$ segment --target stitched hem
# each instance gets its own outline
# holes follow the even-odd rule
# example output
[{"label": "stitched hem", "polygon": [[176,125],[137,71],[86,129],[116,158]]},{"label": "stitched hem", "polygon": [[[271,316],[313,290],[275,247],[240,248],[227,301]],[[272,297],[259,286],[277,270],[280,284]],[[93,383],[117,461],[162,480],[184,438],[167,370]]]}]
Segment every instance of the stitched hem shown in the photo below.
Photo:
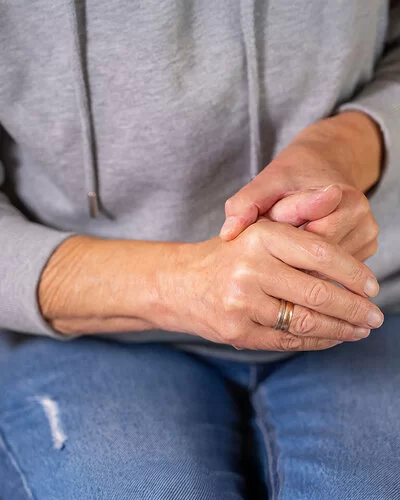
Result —
[{"label": "stitched hem", "polygon": [[34,500],[33,495],[29,487],[25,476],[21,468],[18,463],[5,439],[4,435],[0,431],[0,446],[4,451],[6,456],[9,460],[11,464],[20,478],[21,479],[21,483],[26,494],[29,500]]},{"label": "stitched hem", "polygon": [[272,424],[268,422],[268,413],[263,410],[257,396],[253,393],[252,401],[256,416],[255,422],[259,430],[265,445],[265,450],[267,457],[268,467],[264,467],[265,480],[271,485],[271,500],[279,500],[281,491],[282,480],[282,476],[279,470],[279,449],[275,437],[275,430]]}]

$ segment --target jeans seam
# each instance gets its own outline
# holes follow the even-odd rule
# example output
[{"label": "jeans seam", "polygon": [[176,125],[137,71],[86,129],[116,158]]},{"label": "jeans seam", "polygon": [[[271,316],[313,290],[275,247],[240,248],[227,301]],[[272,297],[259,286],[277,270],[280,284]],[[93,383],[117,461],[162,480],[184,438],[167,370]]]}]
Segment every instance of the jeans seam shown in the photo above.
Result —
[{"label": "jeans seam", "polygon": [[268,460],[268,471],[264,469],[264,472],[271,485],[271,500],[279,500],[282,479],[278,469],[278,464],[279,460],[278,453],[278,447],[276,441],[273,437],[274,432],[272,424],[268,425],[264,425],[264,420],[268,422],[268,413],[262,410],[259,402],[257,396],[253,393],[253,405],[256,416],[256,424],[259,429],[263,439]]},{"label": "jeans seam", "polygon": [[4,451],[10,462],[14,468],[21,480],[21,483],[26,493],[29,500],[34,500],[32,492],[28,485],[26,478],[16,458],[12,452],[10,447],[7,442],[4,435],[0,429],[0,446]]}]

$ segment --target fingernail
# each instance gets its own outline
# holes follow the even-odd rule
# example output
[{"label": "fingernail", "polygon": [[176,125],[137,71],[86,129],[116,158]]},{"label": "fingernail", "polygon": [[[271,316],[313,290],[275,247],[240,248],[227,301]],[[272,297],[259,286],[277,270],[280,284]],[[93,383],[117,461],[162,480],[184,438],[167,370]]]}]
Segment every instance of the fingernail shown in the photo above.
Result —
[{"label": "fingernail", "polygon": [[236,227],[237,223],[236,217],[230,216],[225,221],[221,229],[220,234],[221,237],[229,237]]},{"label": "fingernail", "polygon": [[370,329],[362,328],[359,327],[354,330],[354,338],[358,339],[362,339],[368,337],[370,333],[371,330]]},{"label": "fingernail", "polygon": [[379,292],[379,285],[376,279],[371,277],[369,277],[366,282],[364,287],[364,291],[367,296],[371,297],[375,297]]},{"label": "fingernail", "polygon": [[368,325],[372,328],[378,328],[383,324],[384,318],[383,314],[380,311],[376,310],[371,310],[368,314]]}]

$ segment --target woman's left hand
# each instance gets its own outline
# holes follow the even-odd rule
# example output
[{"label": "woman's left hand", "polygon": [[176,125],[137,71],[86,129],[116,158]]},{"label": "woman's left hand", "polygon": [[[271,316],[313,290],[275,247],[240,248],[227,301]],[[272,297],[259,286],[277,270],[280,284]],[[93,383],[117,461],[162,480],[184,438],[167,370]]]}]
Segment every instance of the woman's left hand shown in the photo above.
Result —
[{"label": "woman's left hand", "polygon": [[379,227],[371,211],[366,197],[358,190],[346,185],[331,185],[324,189],[310,190],[290,195],[277,202],[267,214],[268,219],[278,222],[285,223],[298,227],[306,223],[305,230],[321,236],[327,241],[338,244],[345,250],[357,259],[363,262],[375,254],[378,247],[378,239]]},{"label": "woman's left hand", "polygon": [[[369,203],[364,193],[372,187],[379,179],[381,167],[382,147],[382,138],[377,125],[366,115],[357,111],[350,111],[321,121],[306,128],[253,180],[226,202],[226,221],[221,231],[221,237],[226,240],[231,240],[261,216],[267,215],[273,220],[299,226],[309,221],[306,229],[340,245],[359,260],[364,261],[376,252],[377,244],[378,226],[371,212]],[[320,191],[333,183],[335,187],[324,193]]]}]

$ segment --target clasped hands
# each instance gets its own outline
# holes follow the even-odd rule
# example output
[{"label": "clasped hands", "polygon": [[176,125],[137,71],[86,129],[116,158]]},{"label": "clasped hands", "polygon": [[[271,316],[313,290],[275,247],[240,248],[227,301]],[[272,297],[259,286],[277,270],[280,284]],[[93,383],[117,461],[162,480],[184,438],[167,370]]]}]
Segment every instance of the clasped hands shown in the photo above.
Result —
[{"label": "clasped hands", "polygon": [[[221,239],[229,241],[233,252],[235,244],[242,249],[226,277],[226,265],[220,268],[215,281],[225,287],[224,299],[221,305],[229,318],[228,335],[224,340],[239,348],[288,350],[292,351],[328,348],[344,341],[354,341],[367,337],[371,329],[379,327],[383,321],[383,314],[367,299],[378,295],[379,286],[372,272],[363,262],[377,251],[378,226],[371,212],[369,203],[364,193],[378,181],[382,154],[382,145],[379,131],[371,119],[359,112],[349,112],[320,122],[307,128],[252,181],[226,202],[226,220],[220,234]],[[279,298],[295,303],[293,318],[289,332],[277,332],[273,330],[279,310]]]},{"label": "clasped hands", "polygon": [[[344,341],[355,341],[366,337],[383,322],[383,314],[369,299],[377,295],[379,286],[372,272],[363,262],[376,252],[378,229],[365,194],[379,180],[382,151],[382,142],[378,128],[373,121],[361,112],[347,112],[307,127],[252,181],[226,202],[226,221],[219,236],[197,243],[104,239],[77,235],[65,240],[53,254],[42,273],[38,289],[38,301],[43,317],[55,331],[69,335],[124,332],[158,329],[193,334],[211,341],[248,349],[290,351],[326,349]],[[284,332],[274,330],[280,310],[281,299],[295,303],[289,330]]]}]

